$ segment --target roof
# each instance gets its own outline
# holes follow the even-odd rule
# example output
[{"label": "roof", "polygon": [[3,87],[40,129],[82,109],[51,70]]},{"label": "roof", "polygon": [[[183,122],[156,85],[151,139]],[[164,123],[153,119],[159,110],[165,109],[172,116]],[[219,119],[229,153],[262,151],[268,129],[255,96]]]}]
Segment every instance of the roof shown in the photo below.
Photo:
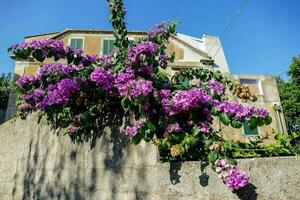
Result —
[{"label": "roof", "polygon": [[[204,50],[203,42],[201,38],[197,38],[183,34],[179,33],[175,35],[172,35],[172,39],[173,39],[190,49],[196,53],[208,59],[212,59],[211,58]],[[65,36],[65,35],[77,33],[80,34],[113,34],[113,30],[105,30],[85,29],[65,29],[64,31],[58,32],[54,32],[42,34],[32,35],[26,36],[25,39],[28,39],[41,36],[45,36],[49,35],[50,38],[55,39],[59,39]],[[146,35],[147,31],[134,30],[132,31],[128,31],[129,34],[140,35]]]}]

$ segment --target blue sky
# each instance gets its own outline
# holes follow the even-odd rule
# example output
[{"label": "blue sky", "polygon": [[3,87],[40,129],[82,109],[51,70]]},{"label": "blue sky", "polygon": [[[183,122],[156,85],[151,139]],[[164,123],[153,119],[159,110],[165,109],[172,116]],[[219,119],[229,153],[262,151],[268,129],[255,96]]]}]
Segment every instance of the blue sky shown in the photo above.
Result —
[{"label": "blue sky", "polygon": [[[221,38],[229,66],[232,73],[270,74],[285,76],[292,57],[300,54],[300,1],[296,0],[250,0],[246,7],[234,23],[228,35]],[[22,42],[27,35],[59,31],[69,28],[94,29],[111,29],[108,19],[108,10],[106,0],[28,0],[24,1],[16,0],[0,0],[1,5],[0,12],[0,73],[13,72],[14,64],[6,50],[11,44]],[[200,37],[205,33],[220,35],[238,10],[245,0],[131,0],[123,0],[128,10],[127,20],[129,30],[146,30],[153,24],[170,19],[177,19],[181,21],[178,32]]]}]

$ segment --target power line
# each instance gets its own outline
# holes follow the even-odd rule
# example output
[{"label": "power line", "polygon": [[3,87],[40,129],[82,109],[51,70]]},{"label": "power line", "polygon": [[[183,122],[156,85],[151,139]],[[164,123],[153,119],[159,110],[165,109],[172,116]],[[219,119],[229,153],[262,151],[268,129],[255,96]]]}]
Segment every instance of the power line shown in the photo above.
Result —
[{"label": "power line", "polygon": [[[199,15],[200,12],[198,11],[202,11],[213,4],[216,0],[208,0],[203,3],[203,4],[201,3],[197,5],[196,5],[190,9],[185,12],[186,13],[180,16],[179,15],[179,20],[181,17],[181,20],[185,19],[189,17],[190,17],[196,10]],[[199,10],[197,9],[200,8]]]},{"label": "power line", "polygon": [[[234,23],[238,18],[249,2],[251,0],[245,0],[238,10],[237,11],[236,13],[230,21],[223,31],[220,36],[220,39],[227,31],[227,35],[226,35],[223,40],[224,42],[227,38],[229,34],[232,29]],[[215,41],[215,42],[211,47],[208,52],[208,54],[210,54],[212,49],[213,49],[213,48],[217,43],[217,41]],[[216,52],[212,58],[214,58],[216,56],[220,49],[222,45],[220,44]]]}]

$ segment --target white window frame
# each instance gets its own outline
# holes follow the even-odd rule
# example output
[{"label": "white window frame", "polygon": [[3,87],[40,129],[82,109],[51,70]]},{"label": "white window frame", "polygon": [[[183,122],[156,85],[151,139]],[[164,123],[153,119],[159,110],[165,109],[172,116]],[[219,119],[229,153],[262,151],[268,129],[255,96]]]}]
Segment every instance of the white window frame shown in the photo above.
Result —
[{"label": "white window frame", "polygon": [[103,37],[105,38],[101,39],[101,41],[100,48],[101,46],[100,51],[100,55],[103,55],[104,47],[104,41],[107,40],[115,40],[114,37]]},{"label": "white window frame", "polygon": [[68,46],[72,47],[71,46],[71,40],[74,39],[82,39],[83,40],[82,44],[82,48],[80,49],[84,50],[85,44],[85,37],[83,36],[72,36],[74,37],[70,37],[68,40]]},{"label": "white window frame", "polygon": [[[115,40],[115,38],[111,36],[109,37],[105,37],[101,39],[100,46],[101,47],[100,50],[100,55],[103,55],[104,45],[104,40]],[[133,37],[128,37],[128,40],[132,40],[135,41],[135,38]]]},{"label": "white window frame", "polygon": [[258,89],[258,95],[261,95],[262,97],[263,93],[263,88],[262,87],[261,80],[260,79],[248,78],[239,78],[240,82],[242,80],[251,80],[256,82]]}]

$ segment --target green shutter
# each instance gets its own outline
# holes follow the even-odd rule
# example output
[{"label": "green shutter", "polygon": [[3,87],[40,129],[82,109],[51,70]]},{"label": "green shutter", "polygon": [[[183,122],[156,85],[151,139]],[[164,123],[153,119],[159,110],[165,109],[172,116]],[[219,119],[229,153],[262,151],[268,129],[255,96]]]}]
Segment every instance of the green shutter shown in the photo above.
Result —
[{"label": "green shutter", "polygon": [[256,127],[254,130],[250,130],[248,125],[246,121],[245,123],[244,121],[243,126],[244,135],[249,136],[255,136],[259,135],[258,130]]},{"label": "green shutter", "polygon": [[76,48],[76,43],[77,43],[76,39],[71,39],[71,44],[70,45],[73,50],[77,49]]},{"label": "green shutter", "polygon": [[73,50],[82,49],[83,47],[83,39],[74,38],[72,39],[71,40],[70,45]]},{"label": "green shutter", "polygon": [[83,47],[83,39],[77,39],[77,45],[76,49],[82,49]]},{"label": "green shutter", "polygon": [[108,40],[104,40],[103,43],[103,49],[102,53],[103,55],[107,55],[107,54],[111,53],[114,47],[113,42],[114,44],[114,40],[110,39],[106,39]]}]

